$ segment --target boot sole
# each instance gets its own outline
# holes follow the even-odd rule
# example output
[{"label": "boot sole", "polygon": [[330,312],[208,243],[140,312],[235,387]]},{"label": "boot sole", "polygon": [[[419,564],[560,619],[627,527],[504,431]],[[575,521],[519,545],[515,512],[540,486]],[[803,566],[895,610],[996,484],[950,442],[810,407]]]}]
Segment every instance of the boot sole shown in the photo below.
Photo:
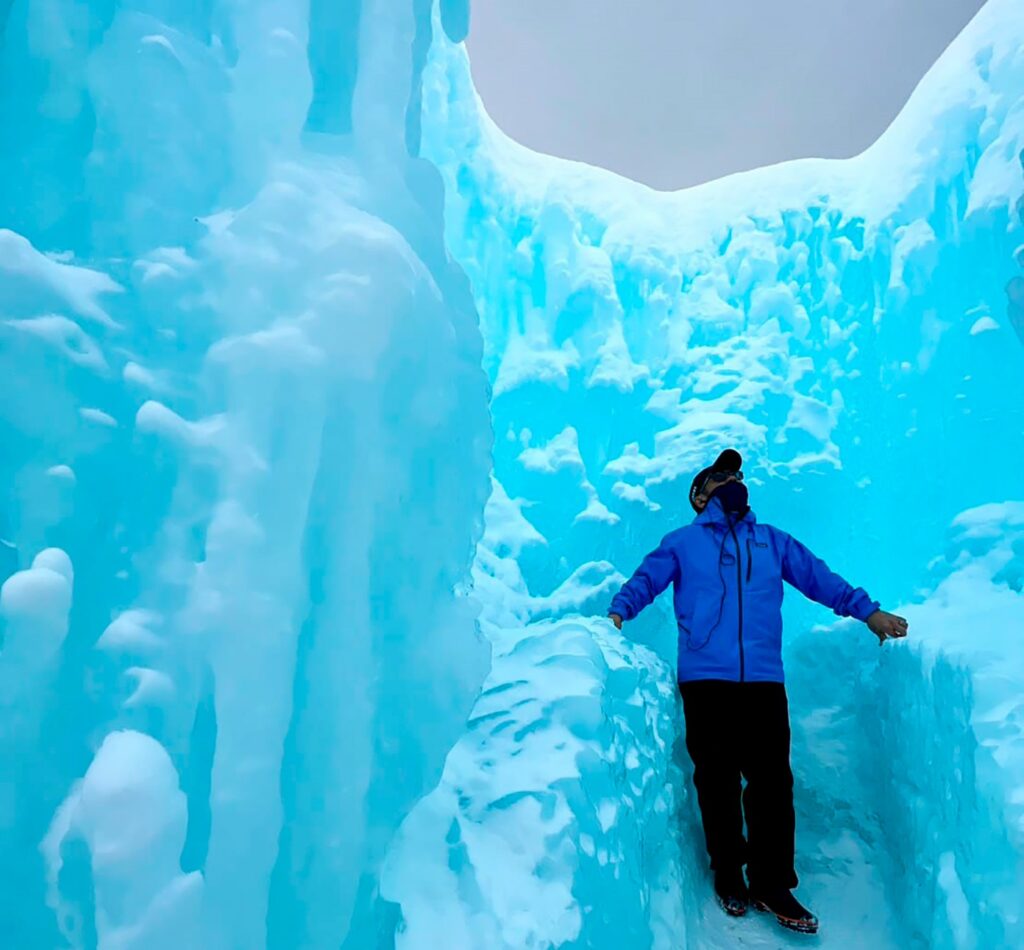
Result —
[{"label": "boot sole", "polygon": [[776,913],[765,903],[755,900],[753,905],[757,911],[770,914],[775,917],[778,923],[786,929],[803,934],[812,935],[818,933],[819,923],[815,917],[810,920],[792,919]]}]

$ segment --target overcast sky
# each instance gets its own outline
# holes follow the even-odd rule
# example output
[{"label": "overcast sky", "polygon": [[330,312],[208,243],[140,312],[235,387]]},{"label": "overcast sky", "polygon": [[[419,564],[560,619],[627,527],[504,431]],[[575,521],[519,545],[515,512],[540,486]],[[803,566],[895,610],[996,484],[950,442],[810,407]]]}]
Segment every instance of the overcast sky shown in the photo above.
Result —
[{"label": "overcast sky", "polygon": [[985,0],[473,0],[469,46],[476,85],[492,117],[514,138],[536,150],[600,165],[660,189],[678,188],[733,172],[796,157],[848,157],[870,145],[892,120],[924,73]]}]

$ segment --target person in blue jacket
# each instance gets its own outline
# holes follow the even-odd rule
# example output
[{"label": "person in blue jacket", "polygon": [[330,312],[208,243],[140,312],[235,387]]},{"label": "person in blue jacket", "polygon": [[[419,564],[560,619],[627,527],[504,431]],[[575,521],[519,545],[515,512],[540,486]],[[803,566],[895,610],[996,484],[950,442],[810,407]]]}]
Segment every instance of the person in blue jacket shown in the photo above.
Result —
[{"label": "person in blue jacket", "polygon": [[790,766],[790,727],[781,653],[783,581],[842,616],[864,621],[881,642],[907,635],[907,620],[879,609],[864,589],[852,587],[796,539],[780,529],[758,522],[750,508],[738,451],[728,449],[693,479],[689,498],[696,515],[692,523],[667,534],[615,596],[607,612],[617,628],[636,616],[672,583],[679,638],[678,678],[683,701],[687,749],[694,765],[694,779],[716,894],[727,914],[742,916],[749,905],[774,914],[782,925],[801,932],[816,933],[819,921],[795,898],[793,778]]}]

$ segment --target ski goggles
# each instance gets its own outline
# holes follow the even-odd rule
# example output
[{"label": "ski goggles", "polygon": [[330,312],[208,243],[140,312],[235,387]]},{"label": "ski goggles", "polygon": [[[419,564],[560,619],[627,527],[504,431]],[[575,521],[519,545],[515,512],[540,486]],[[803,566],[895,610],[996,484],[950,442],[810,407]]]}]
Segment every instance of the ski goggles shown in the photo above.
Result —
[{"label": "ski goggles", "polygon": [[712,472],[707,475],[703,481],[699,493],[702,494],[710,482],[715,481],[723,482],[732,477],[735,481],[743,481],[745,474],[741,471],[724,471]]}]

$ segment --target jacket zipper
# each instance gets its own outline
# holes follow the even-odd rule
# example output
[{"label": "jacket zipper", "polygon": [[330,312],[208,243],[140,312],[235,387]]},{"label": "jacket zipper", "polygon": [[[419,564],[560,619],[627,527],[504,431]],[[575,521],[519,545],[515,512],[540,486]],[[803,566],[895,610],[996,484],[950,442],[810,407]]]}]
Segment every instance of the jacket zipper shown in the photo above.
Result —
[{"label": "jacket zipper", "polygon": [[743,580],[741,550],[734,527],[730,522],[730,528],[736,548],[737,573],[738,619],[738,639],[740,674],[740,682],[745,682],[745,663],[743,637],[743,601],[742,590]]},{"label": "jacket zipper", "polygon": [[752,563],[751,540],[749,535],[746,542],[746,546],[748,555],[748,563],[747,567],[746,580],[748,584],[751,580],[752,570]]}]

